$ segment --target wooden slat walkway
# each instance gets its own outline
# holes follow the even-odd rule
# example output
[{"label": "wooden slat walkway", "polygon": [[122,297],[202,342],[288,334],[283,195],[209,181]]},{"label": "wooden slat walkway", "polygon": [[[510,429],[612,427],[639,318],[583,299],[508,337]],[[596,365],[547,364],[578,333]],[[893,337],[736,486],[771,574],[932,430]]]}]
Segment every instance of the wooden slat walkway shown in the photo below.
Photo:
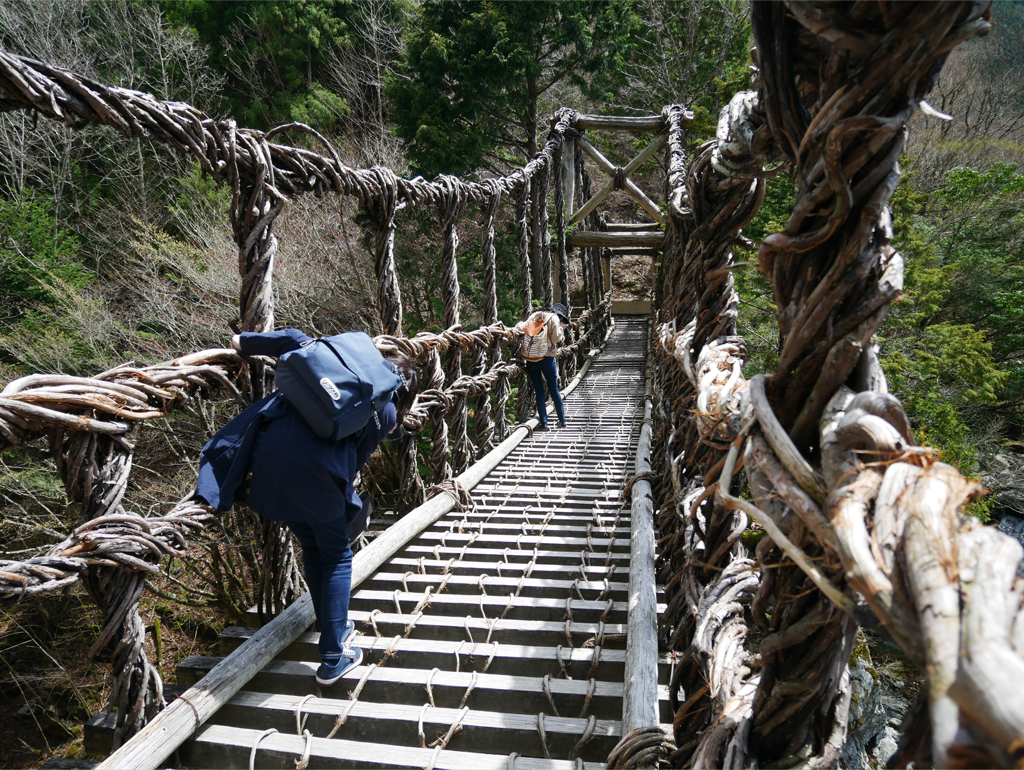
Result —
[{"label": "wooden slat walkway", "polygon": [[[310,768],[363,767],[597,769],[620,737],[630,548],[630,507],[618,498],[631,469],[642,418],[647,339],[647,318],[619,318],[604,350],[566,405],[568,426],[528,438],[473,490],[474,510],[445,514],[354,591],[350,613],[360,632],[353,642],[364,650],[364,663],[328,689],[315,683],[317,633],[307,632],[249,681],[180,751],[177,762],[195,767],[292,768],[305,757]],[[196,683],[221,659],[193,656],[180,663],[170,696]],[[255,629],[230,628],[221,637],[225,655],[243,643]],[[661,721],[670,721],[667,700],[668,665],[660,661]],[[105,733],[101,716],[87,728],[87,748],[98,749]]]}]

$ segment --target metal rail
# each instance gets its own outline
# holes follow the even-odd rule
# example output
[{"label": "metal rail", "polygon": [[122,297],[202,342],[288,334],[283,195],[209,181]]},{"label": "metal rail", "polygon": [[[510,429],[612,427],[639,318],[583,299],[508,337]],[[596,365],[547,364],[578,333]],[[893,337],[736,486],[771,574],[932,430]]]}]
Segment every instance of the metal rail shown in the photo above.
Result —
[{"label": "metal rail", "polygon": [[[304,633],[258,673],[181,747],[178,761],[191,766],[291,768],[305,760],[308,767],[541,768],[598,768],[621,736],[630,562],[630,505],[619,496],[632,468],[643,416],[647,335],[646,318],[618,318],[604,350],[566,404],[568,426],[526,439],[475,487],[473,510],[447,512],[355,589],[349,612],[361,632],[353,642],[364,650],[364,663],[331,688],[319,688],[315,681],[317,633]],[[179,665],[174,693],[200,682],[221,659],[191,656]],[[257,629],[231,628],[221,636],[225,654],[243,644]],[[102,715],[87,726],[87,750],[100,751],[106,732]],[[666,686],[658,686],[660,720],[668,721]]]}]

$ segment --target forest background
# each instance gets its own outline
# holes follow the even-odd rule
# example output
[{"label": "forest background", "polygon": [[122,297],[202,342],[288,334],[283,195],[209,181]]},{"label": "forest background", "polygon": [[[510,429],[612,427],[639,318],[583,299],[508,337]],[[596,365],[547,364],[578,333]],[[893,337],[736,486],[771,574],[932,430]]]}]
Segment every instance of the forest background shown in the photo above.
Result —
[{"label": "forest background", "polygon": [[[259,130],[298,120],[326,135],[350,167],[387,166],[402,175],[450,173],[479,178],[521,166],[542,144],[550,114],[563,104],[588,113],[649,114],[679,102],[695,112],[692,147],[713,136],[718,112],[735,92],[751,86],[750,32],[746,4],[732,0],[650,0],[477,3],[352,0],[245,2],[93,0],[0,0],[0,49],[68,68],[89,78],[192,104],[211,115]],[[195,164],[167,148],[130,140],[95,125],[79,131],[20,112],[0,115],[0,383],[37,370],[89,376],[128,360],[146,364],[226,343],[237,308],[237,258],[228,223],[228,192],[200,174]],[[929,102],[953,120],[915,116],[893,209],[897,247],[906,258],[906,292],[878,335],[891,388],[907,407],[920,440],[935,446],[965,473],[982,477],[994,493],[975,512],[986,520],[1024,508],[1024,6],[1008,1],[994,6],[995,31],[955,49]],[[103,708],[105,663],[85,659],[100,619],[81,593],[73,592],[0,608],[0,765],[33,768],[52,755],[81,753],[81,722]],[[372,258],[352,202],[310,197],[293,200],[274,228],[281,242],[275,277],[276,323],[320,334],[355,328],[377,332]],[[229,515],[151,587],[143,603],[150,656],[167,676],[178,658],[214,643],[217,631],[249,605],[256,561]],[[202,402],[190,411],[140,430],[128,504],[143,515],[168,508],[194,485],[199,448],[234,409],[227,403]],[[21,559],[61,539],[75,520],[54,467],[10,452],[0,457],[0,553]],[[404,333],[440,329],[436,227],[429,216],[400,216],[397,256],[406,308]],[[740,271],[741,328],[751,355],[748,373],[773,370],[778,347],[774,303],[763,275]],[[757,241],[784,226],[794,195],[794,177],[777,176],[736,260],[755,262]],[[475,255],[478,227],[470,218],[460,229],[464,327],[476,328],[482,316],[482,268]],[[504,231],[499,252],[499,316],[509,325],[518,319],[515,233]],[[616,266],[616,292],[624,297],[648,292],[652,266],[633,261]],[[376,494],[389,503],[393,466],[385,451],[369,473]],[[640,187],[660,198],[666,169],[654,162],[641,171]],[[629,139],[603,139],[602,149],[620,157],[635,151]],[[627,222],[636,212],[627,201],[615,199],[613,215]],[[278,140],[304,143],[298,133]]]}]

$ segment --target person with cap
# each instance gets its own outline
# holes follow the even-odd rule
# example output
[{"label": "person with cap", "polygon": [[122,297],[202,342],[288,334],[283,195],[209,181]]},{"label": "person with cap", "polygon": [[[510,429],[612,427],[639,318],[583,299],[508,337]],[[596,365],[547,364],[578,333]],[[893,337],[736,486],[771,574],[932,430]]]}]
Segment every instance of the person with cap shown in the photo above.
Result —
[{"label": "person with cap", "polygon": [[526,364],[526,369],[534,388],[540,423],[536,430],[547,430],[545,383],[554,403],[559,427],[566,427],[563,403],[558,386],[558,372],[555,357],[558,347],[564,339],[564,328],[569,322],[569,312],[563,303],[555,303],[550,310],[538,310],[517,325],[516,329],[523,332],[523,341],[520,353]]}]

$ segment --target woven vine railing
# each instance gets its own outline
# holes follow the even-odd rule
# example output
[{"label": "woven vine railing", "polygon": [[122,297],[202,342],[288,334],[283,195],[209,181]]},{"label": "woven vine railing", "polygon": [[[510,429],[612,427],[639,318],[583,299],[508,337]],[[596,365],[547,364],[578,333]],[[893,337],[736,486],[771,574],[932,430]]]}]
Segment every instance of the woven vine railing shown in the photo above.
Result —
[{"label": "woven vine railing", "polygon": [[[240,329],[256,332],[274,328],[272,277],[278,244],[272,228],[290,197],[306,193],[353,195],[373,232],[380,333],[374,340],[381,351],[400,350],[421,366],[423,389],[404,425],[409,429],[399,451],[402,498],[409,509],[423,501],[426,488],[418,472],[416,434],[427,429],[433,446],[426,460],[433,484],[448,479],[505,438],[511,429],[505,412],[513,377],[520,387],[519,415],[528,416],[532,397],[521,366],[513,360],[520,335],[498,321],[495,228],[503,195],[514,200],[522,280],[520,297],[523,313],[533,308],[530,264],[531,194],[545,200],[548,176],[554,177],[559,204],[565,196],[556,164],[567,132],[575,132],[576,112],[564,108],[557,114],[542,153],[506,177],[471,183],[453,177],[402,179],[386,168],[354,169],[345,166],[327,140],[306,125],[290,124],[264,133],[213,120],[187,104],[159,101],[144,93],[103,85],[56,67],[0,52],[0,111],[28,110],[76,128],[98,122],[137,139],[165,143],[195,158],[203,172],[231,186],[231,223],[238,249]],[[69,501],[80,504],[79,525],[66,539],[40,555],[15,562],[0,559],[0,596],[18,597],[55,591],[81,580],[104,614],[104,625],[90,652],[110,655],[113,671],[110,710],[117,710],[115,747],[140,729],[163,705],[161,678],[143,652],[145,629],[137,610],[146,575],[158,571],[165,556],[183,553],[190,533],[202,528],[214,513],[190,494],[163,516],[145,518],[129,511],[123,502],[132,465],[132,432],[145,420],[163,417],[194,399],[229,393],[242,405],[273,387],[269,360],[245,362],[230,349],[201,351],[152,367],[123,366],[90,378],[40,374],[12,381],[0,393],[0,452],[18,448],[37,458],[52,458],[62,476]],[[395,215],[402,208],[435,206],[443,233],[442,266],[443,332],[403,337],[402,301],[394,253]],[[485,222],[482,250],[487,297],[482,328],[462,331],[457,263],[458,223],[470,205],[482,207]],[[286,528],[265,520],[253,527],[262,539],[264,574],[258,592],[260,613],[279,611],[299,594],[302,584]],[[611,300],[593,263],[599,256],[588,251],[582,255],[584,308],[558,356],[565,372],[571,375],[589,349],[603,340],[610,322]],[[539,288],[546,302],[553,301],[553,270],[545,204],[541,206],[545,285]],[[329,154],[269,142],[283,131],[311,133]],[[563,215],[556,215],[560,297],[569,297]],[[471,399],[476,411],[475,445],[470,438],[467,418]]]},{"label": "woven vine railing", "polygon": [[[908,120],[934,84],[947,55],[957,44],[989,30],[989,3],[756,2],[751,5],[758,72],[757,91],[738,94],[722,113],[716,138],[687,159],[681,130],[670,130],[669,229],[655,292],[657,409],[655,431],[660,572],[669,604],[661,626],[662,641],[679,655],[671,686],[675,746],[669,760],[676,767],[836,767],[847,732],[852,689],[848,664],[859,624],[892,638],[927,678],[890,766],[1019,767],[1024,756],[1024,623],[1019,544],[962,513],[981,488],[914,442],[907,416],[887,388],[872,338],[903,285],[903,260],[893,249],[888,203],[897,183]],[[771,281],[779,319],[780,361],[775,373],[744,380],[745,348],[737,332],[732,250],[764,194],[765,178],[788,167],[796,170],[798,198],[786,227],[759,246],[758,267]],[[751,554],[739,539],[752,519],[766,532]]]}]

